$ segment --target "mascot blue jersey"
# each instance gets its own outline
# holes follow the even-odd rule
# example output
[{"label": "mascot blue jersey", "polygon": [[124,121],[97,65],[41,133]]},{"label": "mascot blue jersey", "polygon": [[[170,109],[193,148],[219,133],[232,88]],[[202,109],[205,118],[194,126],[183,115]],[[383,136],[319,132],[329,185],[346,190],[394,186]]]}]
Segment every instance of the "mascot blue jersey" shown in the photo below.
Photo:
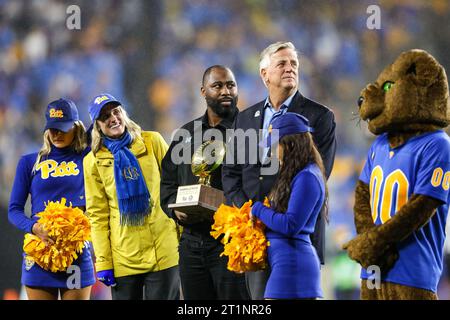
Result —
[{"label": "mascot blue jersey", "polygon": [[[443,257],[443,247],[445,239],[445,227],[449,205],[450,171],[450,140],[446,133],[440,130],[411,138],[404,144],[394,149],[390,148],[386,133],[376,139],[369,151],[367,160],[360,177],[361,181],[369,185],[372,217],[376,225],[383,224],[395,215],[413,194],[428,196],[443,202],[429,222],[414,232],[396,246],[399,251],[399,258],[391,270],[382,276],[381,280],[429,290],[436,292],[439,279],[442,271]],[[362,268],[361,278],[366,279],[375,276]]]}]

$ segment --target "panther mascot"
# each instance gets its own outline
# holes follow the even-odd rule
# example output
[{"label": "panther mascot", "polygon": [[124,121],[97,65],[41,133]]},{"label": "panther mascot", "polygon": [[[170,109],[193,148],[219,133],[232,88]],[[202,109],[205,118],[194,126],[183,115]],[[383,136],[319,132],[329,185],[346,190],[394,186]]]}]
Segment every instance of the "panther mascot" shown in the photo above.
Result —
[{"label": "panther mascot", "polygon": [[350,258],[362,265],[361,278],[361,298],[370,300],[425,299],[437,299],[437,286],[443,267],[443,247],[445,239],[445,226],[449,205],[450,171],[450,139],[443,129],[450,123],[449,89],[445,70],[427,51],[414,49],[403,53],[389,66],[384,69],[375,82],[367,85],[362,91],[358,102],[360,118],[368,123],[368,129],[377,136],[370,148],[355,191],[354,219],[357,233],[356,237],[343,246]]}]

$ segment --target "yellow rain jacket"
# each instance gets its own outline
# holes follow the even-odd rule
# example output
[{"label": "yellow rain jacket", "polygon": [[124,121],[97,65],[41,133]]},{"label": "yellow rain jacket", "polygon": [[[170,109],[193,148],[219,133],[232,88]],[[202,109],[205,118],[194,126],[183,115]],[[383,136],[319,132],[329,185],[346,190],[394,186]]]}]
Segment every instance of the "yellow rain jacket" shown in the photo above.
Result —
[{"label": "yellow rain jacket", "polygon": [[103,146],[94,156],[92,151],[83,159],[84,170],[86,201],[86,211],[91,223],[93,246],[96,258],[96,271],[114,269],[114,277],[119,277],[163,270],[178,265],[178,240],[175,222],[166,215],[161,208],[160,203],[161,162],[168,148],[167,144],[158,132],[142,132],[142,140],[136,139],[131,145],[130,149],[137,159],[139,163],[154,204],[143,226],[121,226],[114,174],[114,159],[112,153]]}]

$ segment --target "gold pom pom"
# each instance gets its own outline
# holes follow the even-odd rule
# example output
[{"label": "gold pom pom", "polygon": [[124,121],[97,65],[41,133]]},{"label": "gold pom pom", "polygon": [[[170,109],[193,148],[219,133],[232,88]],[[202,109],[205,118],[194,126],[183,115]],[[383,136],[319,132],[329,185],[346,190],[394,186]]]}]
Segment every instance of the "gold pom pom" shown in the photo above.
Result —
[{"label": "gold pom pom", "polygon": [[53,244],[46,245],[38,236],[31,234],[26,234],[23,247],[25,253],[29,256],[33,258],[36,263],[44,269],[52,272],[65,271],[82,252],[84,247],[84,242],[90,239],[90,224],[88,219],[80,208],[72,208],[72,205],[66,207],[66,199],[62,198],[60,202],[55,202],[49,201],[44,211],[37,214],[39,218],[38,223],[40,223],[48,233],[49,237],[54,240]]},{"label": "gold pom pom", "polygon": [[[218,209],[214,215],[214,223],[210,233],[216,240],[221,234],[225,234],[221,240],[224,245],[224,251],[221,255],[228,256],[228,261],[227,268],[231,271],[240,273],[248,271],[254,271],[264,269],[266,265],[267,247],[271,244],[265,239],[264,228],[264,224],[259,220],[252,222],[249,216],[251,209],[252,201],[250,200],[244,204],[241,208],[227,206],[222,204]],[[269,202],[265,201],[266,206]]]}]

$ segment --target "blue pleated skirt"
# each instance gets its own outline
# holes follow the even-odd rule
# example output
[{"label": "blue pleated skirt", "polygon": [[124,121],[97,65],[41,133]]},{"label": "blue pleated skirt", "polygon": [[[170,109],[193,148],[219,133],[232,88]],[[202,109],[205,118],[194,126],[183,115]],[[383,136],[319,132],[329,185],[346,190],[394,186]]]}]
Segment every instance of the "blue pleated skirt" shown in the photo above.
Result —
[{"label": "blue pleated skirt", "polygon": [[72,264],[66,272],[53,272],[45,270],[23,253],[22,274],[21,281],[23,285],[35,287],[48,287],[70,289],[77,289],[86,287],[94,284],[96,280],[94,273],[94,268],[90,249],[90,245],[87,241],[82,253]]}]

